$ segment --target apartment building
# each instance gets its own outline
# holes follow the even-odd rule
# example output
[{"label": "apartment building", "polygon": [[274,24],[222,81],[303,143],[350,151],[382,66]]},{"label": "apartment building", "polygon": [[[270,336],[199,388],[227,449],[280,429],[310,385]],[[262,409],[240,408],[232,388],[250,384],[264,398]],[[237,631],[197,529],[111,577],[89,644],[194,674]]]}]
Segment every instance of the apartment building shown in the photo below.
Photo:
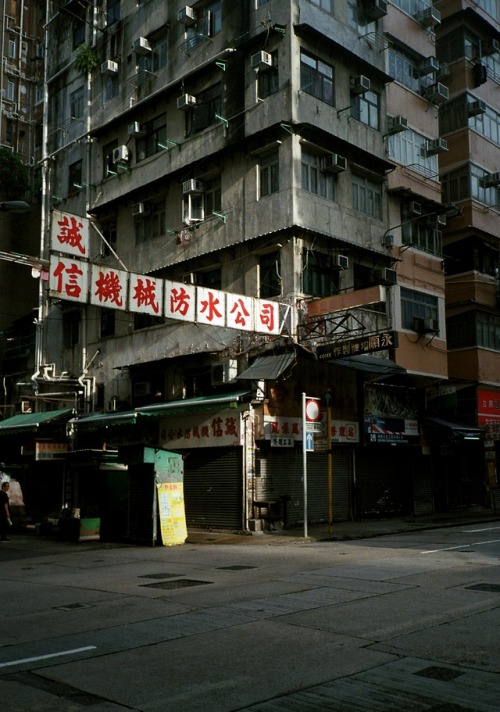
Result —
[{"label": "apartment building", "polygon": [[[70,453],[51,471],[56,491],[63,479],[66,506],[78,506],[99,488],[109,493],[113,488],[103,464],[116,447],[123,461],[128,446],[160,448],[182,453],[188,525],[257,529],[263,511],[291,524],[309,520],[428,512],[465,504],[486,505],[484,454],[476,421],[461,422],[433,407],[448,385],[447,311],[443,242],[465,218],[459,201],[442,195],[440,175],[452,153],[450,141],[440,135],[444,113],[455,92],[450,68],[438,59],[437,34],[444,20],[431,2],[368,0],[340,3],[329,0],[215,0],[196,3],[112,0],[106,4],[71,2],[52,6],[48,24],[44,257],[50,264],[37,342],[36,396],[56,407],[56,423],[73,404],[79,414],[68,423]],[[308,492],[304,490],[303,402],[305,396],[320,399],[324,412],[308,451]],[[456,443],[468,454],[461,475],[450,476]],[[125,509],[117,530],[127,536]],[[475,479],[465,496],[462,484]]]}]

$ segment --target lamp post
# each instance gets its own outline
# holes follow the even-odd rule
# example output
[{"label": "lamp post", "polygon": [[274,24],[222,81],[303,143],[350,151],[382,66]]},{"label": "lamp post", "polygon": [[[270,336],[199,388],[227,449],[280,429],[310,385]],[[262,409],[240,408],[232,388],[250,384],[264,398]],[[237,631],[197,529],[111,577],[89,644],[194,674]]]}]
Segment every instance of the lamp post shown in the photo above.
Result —
[{"label": "lamp post", "polygon": [[10,200],[6,201],[0,202],[0,212],[23,213],[28,211],[32,208],[26,201],[20,200]]}]

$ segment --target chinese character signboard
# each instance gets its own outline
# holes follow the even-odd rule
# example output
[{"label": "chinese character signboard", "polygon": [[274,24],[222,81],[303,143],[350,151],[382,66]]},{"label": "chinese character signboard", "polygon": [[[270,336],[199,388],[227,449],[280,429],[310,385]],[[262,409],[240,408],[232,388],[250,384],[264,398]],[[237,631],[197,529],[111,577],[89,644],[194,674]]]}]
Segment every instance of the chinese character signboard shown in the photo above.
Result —
[{"label": "chinese character signboard", "polygon": [[225,293],[219,290],[201,287],[197,287],[197,320],[199,323],[210,324],[216,326],[225,326],[225,318],[226,314],[225,305]]},{"label": "chinese character signboard", "polygon": [[154,316],[162,316],[163,306],[163,280],[148,276],[136,274],[130,274],[130,290],[129,305],[130,311],[147,314]]},{"label": "chinese character signboard", "polygon": [[483,389],[479,389],[477,395],[478,402],[477,406],[478,418],[478,426],[485,431],[486,438],[490,440],[500,440],[500,391]]},{"label": "chinese character signboard", "polygon": [[128,309],[128,273],[122,270],[107,267],[93,264],[91,267],[90,303],[98,306],[124,310]]},{"label": "chinese character signboard", "polygon": [[88,298],[88,264],[80,260],[51,255],[50,260],[50,264],[49,287],[53,296],[57,296],[62,299],[80,302],[86,302]]},{"label": "chinese character signboard", "polygon": [[329,360],[357,355],[372,353],[381,350],[398,348],[397,332],[391,331],[387,331],[353,339],[323,346],[318,346],[317,351],[318,360]]},{"label": "chinese character signboard", "polygon": [[227,293],[227,327],[249,331],[254,331],[254,306],[253,299],[242,295],[233,294]]},{"label": "chinese character signboard", "polygon": [[172,449],[196,448],[218,446],[238,446],[243,444],[242,436],[241,415],[239,411],[231,410],[225,410],[208,415],[204,413],[195,413],[188,416],[178,416],[160,421],[160,435],[161,447]]},{"label": "chinese character signboard", "polygon": [[[291,438],[294,442],[302,441],[302,418],[275,416],[264,416],[264,439],[272,441],[278,438],[285,439]],[[359,432],[358,423],[354,421],[331,420],[331,443],[354,443],[359,442]],[[322,431],[326,436],[326,420],[324,417],[320,424],[322,427]]]},{"label": "chinese character signboard", "polygon": [[51,231],[51,249],[83,258],[88,257],[89,251],[89,219],[58,211],[53,211]]},{"label": "chinese character signboard", "polygon": [[165,299],[164,312],[165,317],[185,321],[194,322],[196,318],[196,288],[190,284],[182,284],[166,280],[164,286]]}]

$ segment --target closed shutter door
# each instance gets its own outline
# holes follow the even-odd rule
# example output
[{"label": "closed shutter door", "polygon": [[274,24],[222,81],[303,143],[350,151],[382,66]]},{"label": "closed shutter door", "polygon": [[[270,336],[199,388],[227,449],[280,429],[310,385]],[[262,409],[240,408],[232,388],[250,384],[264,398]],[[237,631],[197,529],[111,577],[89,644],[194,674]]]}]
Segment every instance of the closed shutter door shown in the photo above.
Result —
[{"label": "closed shutter door", "polygon": [[[304,520],[303,506],[304,502],[303,465],[302,451],[297,450],[292,453],[269,453],[259,461],[260,477],[256,478],[256,499],[263,499],[267,497],[275,497],[288,496],[287,517],[288,525],[297,525]],[[326,453],[312,453],[307,455],[307,479],[308,521],[328,521],[328,457]],[[333,452],[332,472],[334,521],[342,521],[349,519],[349,474],[350,450],[336,447]]]},{"label": "closed shutter door", "polygon": [[242,452],[241,448],[208,448],[190,451],[184,462],[184,489],[187,525],[197,527],[212,527],[238,529],[243,529],[243,483]]},{"label": "closed shutter door", "polygon": [[387,449],[376,451],[372,448],[367,448],[356,452],[356,484],[354,500],[355,512],[358,517],[393,516],[412,513],[412,494],[413,486],[411,470],[411,449],[402,447],[398,453]]}]

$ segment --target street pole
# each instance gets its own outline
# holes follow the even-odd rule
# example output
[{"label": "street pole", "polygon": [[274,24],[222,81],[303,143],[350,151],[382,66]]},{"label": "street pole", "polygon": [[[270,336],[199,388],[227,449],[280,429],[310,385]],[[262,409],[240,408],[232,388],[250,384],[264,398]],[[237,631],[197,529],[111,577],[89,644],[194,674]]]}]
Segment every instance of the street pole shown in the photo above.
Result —
[{"label": "street pole", "polygon": [[328,402],[327,407],[327,441],[328,463],[328,513],[329,533],[332,533],[333,525],[333,467],[332,444],[331,434],[332,412],[332,407]]},{"label": "street pole", "polygon": [[302,425],[303,467],[303,505],[304,527],[304,538],[307,538],[308,534],[307,517],[307,461],[306,436],[307,435],[306,428],[306,393],[302,392]]}]

